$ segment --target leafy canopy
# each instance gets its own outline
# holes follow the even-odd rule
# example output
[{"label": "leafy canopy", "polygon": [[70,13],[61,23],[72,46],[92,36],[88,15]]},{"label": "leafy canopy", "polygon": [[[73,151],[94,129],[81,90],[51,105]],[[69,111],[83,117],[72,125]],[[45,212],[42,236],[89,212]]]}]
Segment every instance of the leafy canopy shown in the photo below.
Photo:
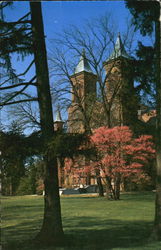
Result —
[{"label": "leafy canopy", "polygon": [[92,144],[96,147],[97,151],[96,159],[91,165],[92,167],[100,169],[103,175],[106,176],[114,177],[116,173],[120,173],[124,176],[128,176],[132,174],[139,173],[143,171],[142,167],[147,164],[150,159],[154,158],[155,154],[154,145],[152,141],[152,136],[147,135],[143,135],[138,138],[134,138],[131,130],[126,125],[121,127],[113,127],[115,128],[101,127],[96,129],[90,139]]}]

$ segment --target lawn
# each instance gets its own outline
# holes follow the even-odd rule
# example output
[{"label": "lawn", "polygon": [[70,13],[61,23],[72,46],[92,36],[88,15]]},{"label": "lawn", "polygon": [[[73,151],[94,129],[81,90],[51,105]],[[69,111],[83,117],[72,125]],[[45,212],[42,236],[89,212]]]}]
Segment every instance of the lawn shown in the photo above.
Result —
[{"label": "lawn", "polygon": [[[56,248],[62,250],[69,250],[84,249],[88,250],[103,249],[112,249],[116,250],[123,249],[140,250],[144,249],[161,250],[161,242],[151,242],[149,239],[152,229],[154,216],[154,204],[155,194],[150,192],[141,193],[123,194],[120,201],[107,201],[106,198],[74,196],[62,197],[61,200],[63,223],[64,230],[67,242],[67,247]],[[32,240],[39,230],[41,226],[43,215],[43,196],[20,196],[18,197],[2,197],[2,235],[3,249],[6,250],[10,249],[29,250],[51,250],[55,248],[51,247],[40,247],[33,245]]]}]

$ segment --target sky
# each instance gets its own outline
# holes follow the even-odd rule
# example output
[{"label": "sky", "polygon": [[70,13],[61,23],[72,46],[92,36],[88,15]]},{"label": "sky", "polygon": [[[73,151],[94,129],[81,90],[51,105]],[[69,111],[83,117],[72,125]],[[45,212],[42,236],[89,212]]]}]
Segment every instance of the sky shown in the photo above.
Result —
[{"label": "sky", "polygon": [[[112,21],[116,24],[117,29],[116,30],[116,37],[118,32],[123,33],[127,26],[127,18],[129,21],[131,16],[129,10],[125,6],[125,1],[46,1],[42,2],[42,8],[45,34],[47,47],[50,46],[50,40],[54,38],[56,32],[60,32],[66,27],[70,27],[71,24],[81,27],[86,19],[90,19],[99,17],[106,14],[111,16]],[[7,20],[10,21],[16,20],[20,18],[28,12],[29,12],[29,1],[15,1],[13,7],[7,9],[6,16]]]},{"label": "sky", "polygon": [[[114,18],[118,25],[121,32],[126,24],[126,17],[130,15],[130,14],[127,8],[126,9],[124,1],[43,1],[42,4],[42,8],[44,20],[45,33],[46,33],[48,39],[53,37],[54,30],[60,31],[64,25],[71,24],[82,25],[83,19],[98,17],[106,12],[110,12],[114,14]],[[12,9],[8,9],[6,16],[8,20],[11,20],[19,18],[26,14],[29,10],[29,1],[15,1]]]},{"label": "sky", "polygon": [[[68,27],[72,24],[80,27],[85,20],[99,17],[106,14],[108,15],[112,15],[112,19],[115,24],[117,28],[116,33],[116,37],[118,32],[123,33],[127,25],[127,19],[131,20],[130,19],[130,14],[129,10],[125,6],[124,1],[46,1],[42,2],[42,9],[44,26],[44,30],[46,38],[46,42],[47,50],[51,45],[51,40],[55,37],[55,33],[59,33],[62,32],[63,28]],[[8,21],[13,21],[17,20],[23,16],[30,11],[29,6],[29,1],[15,1],[12,7],[7,9],[5,12],[7,22]],[[26,65],[31,59],[30,57],[26,58],[26,62],[25,64],[17,62],[17,57],[15,54],[13,57],[13,64],[17,68],[17,72],[20,73],[23,71],[23,65],[27,66]],[[32,73],[30,71],[25,80],[30,80]]]},{"label": "sky", "polygon": [[[129,10],[125,6],[125,1],[46,1],[42,2],[42,7],[44,26],[44,30],[45,32],[47,49],[51,45],[50,40],[55,37],[55,32],[62,32],[64,27],[70,27],[71,24],[73,24],[80,27],[86,19],[96,18],[102,15],[112,15],[112,20],[116,25],[116,37],[119,31],[121,34],[126,30],[127,26],[127,20],[131,21],[130,20],[131,16]],[[15,21],[23,16],[30,11],[29,8],[29,1],[15,1],[12,8],[8,8],[6,12],[5,11],[7,21]],[[15,69],[16,67],[18,74],[24,71],[23,67],[29,64],[31,60],[31,57],[27,57],[24,64],[17,61],[17,57],[15,54],[12,59],[13,59],[13,65]],[[34,69],[33,67],[28,74],[25,80],[31,79]],[[141,38],[139,32],[136,37],[136,41]]]}]

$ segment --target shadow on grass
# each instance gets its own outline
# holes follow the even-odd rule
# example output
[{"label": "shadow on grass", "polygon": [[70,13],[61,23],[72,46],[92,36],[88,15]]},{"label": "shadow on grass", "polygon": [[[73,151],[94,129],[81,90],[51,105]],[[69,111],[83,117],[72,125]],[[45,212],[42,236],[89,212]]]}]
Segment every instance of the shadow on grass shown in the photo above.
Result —
[{"label": "shadow on grass", "polygon": [[[151,233],[152,229],[152,223],[143,221],[133,221],[111,220],[98,220],[94,217],[86,218],[88,217],[82,217],[78,219],[72,219],[72,224],[71,229],[68,224],[67,233],[68,238],[72,246],[79,247],[85,247],[89,245],[91,247],[88,249],[111,249],[119,247],[124,248],[132,247],[143,246],[149,237]],[[73,227],[74,224],[74,229]]]},{"label": "shadow on grass", "polygon": [[[66,242],[64,242],[64,248],[60,249],[90,249],[88,250],[103,249],[107,250],[119,247],[118,248],[141,247],[146,244],[152,229],[152,223],[143,221],[133,221],[109,220],[98,220],[94,217],[73,217],[69,221],[65,220],[65,224],[64,229],[66,237]],[[5,250],[9,250],[20,249],[28,250],[55,249],[53,248],[44,248],[33,245],[32,240],[35,237],[39,230],[40,224],[35,221],[29,222],[30,221],[16,225],[17,233],[15,231],[14,227],[11,226],[5,229],[8,233],[4,247]],[[70,227],[70,222],[72,223]]]}]

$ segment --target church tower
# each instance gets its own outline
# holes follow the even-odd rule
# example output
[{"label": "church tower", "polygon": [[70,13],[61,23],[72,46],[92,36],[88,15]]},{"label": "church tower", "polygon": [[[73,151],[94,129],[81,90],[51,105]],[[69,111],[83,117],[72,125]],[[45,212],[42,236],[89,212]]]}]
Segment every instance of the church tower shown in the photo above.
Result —
[{"label": "church tower", "polygon": [[63,129],[64,122],[63,122],[59,108],[58,107],[56,114],[56,116],[54,122],[54,130],[57,131],[62,131]]},{"label": "church tower", "polygon": [[133,74],[134,59],[128,55],[125,49],[121,39],[120,35],[119,33],[112,53],[109,57],[104,64],[104,67],[106,71],[106,83],[107,99],[111,106],[111,126],[131,125],[137,118],[137,99],[135,95],[134,85]]},{"label": "church tower", "polygon": [[69,132],[84,132],[86,129],[86,123],[88,118],[89,112],[89,110],[96,97],[96,86],[97,76],[92,72],[88,59],[86,58],[85,51],[83,50],[79,61],[77,66],[76,66],[74,74],[71,76],[72,92],[72,102],[68,110],[69,117],[69,122],[68,126],[69,128]]}]

